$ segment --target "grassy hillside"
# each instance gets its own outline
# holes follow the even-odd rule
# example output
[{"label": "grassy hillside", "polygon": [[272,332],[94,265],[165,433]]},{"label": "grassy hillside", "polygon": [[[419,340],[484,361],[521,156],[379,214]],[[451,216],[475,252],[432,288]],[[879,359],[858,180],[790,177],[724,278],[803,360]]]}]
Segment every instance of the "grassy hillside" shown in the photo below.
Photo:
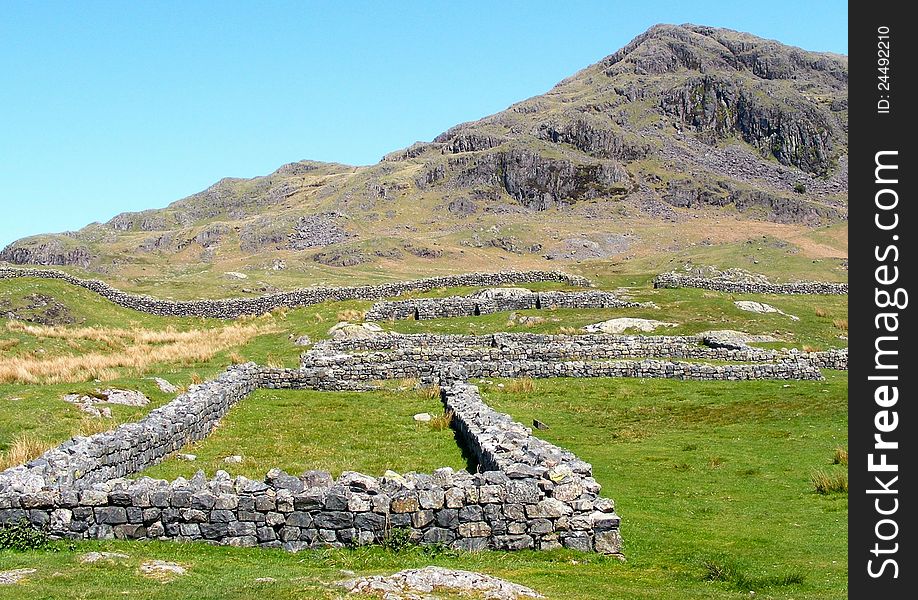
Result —
[{"label": "grassy hillside", "polygon": [[267,175],[250,179],[228,178],[163,208],[119,215],[105,223],[93,223],[76,232],[39,235],[14,242],[0,252],[0,259],[19,264],[59,265],[96,274],[121,287],[177,298],[236,295],[313,284],[373,282],[463,271],[538,268],[594,269],[596,264],[633,265],[631,272],[651,272],[673,260],[693,260],[722,267],[758,265],[776,277],[845,278],[839,263],[847,257],[847,58],[810,52],[728,30],[686,25],[653,27],[614,54],[558,83],[551,91],[474,122],[459,124],[433,139],[393,152],[374,165],[356,167],[311,161],[292,162]]}]

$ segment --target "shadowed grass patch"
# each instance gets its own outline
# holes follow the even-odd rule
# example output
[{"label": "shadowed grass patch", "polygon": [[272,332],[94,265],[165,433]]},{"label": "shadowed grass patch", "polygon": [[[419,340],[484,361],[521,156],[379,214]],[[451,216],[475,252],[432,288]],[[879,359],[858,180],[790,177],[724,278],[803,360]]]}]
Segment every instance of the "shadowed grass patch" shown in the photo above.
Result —
[{"label": "shadowed grass patch", "polygon": [[702,562],[703,573],[701,578],[705,581],[719,582],[727,584],[738,591],[751,592],[768,588],[778,587],[799,586],[805,582],[805,577],[801,571],[795,570],[775,574],[755,575],[750,574],[748,569],[741,566],[734,562],[722,559],[707,559]]}]

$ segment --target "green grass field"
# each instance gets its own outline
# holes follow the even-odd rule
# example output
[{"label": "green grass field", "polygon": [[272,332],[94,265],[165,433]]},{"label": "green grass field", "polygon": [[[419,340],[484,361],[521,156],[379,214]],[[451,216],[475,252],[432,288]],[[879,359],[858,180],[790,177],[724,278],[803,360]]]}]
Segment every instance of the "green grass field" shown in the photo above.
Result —
[{"label": "green grass field", "polygon": [[[554,599],[723,599],[756,598],[808,600],[846,597],[847,494],[818,494],[811,478],[817,471],[843,476],[846,467],[832,463],[836,447],[847,447],[847,373],[827,372],[822,382],[692,382],[624,379],[536,380],[532,392],[507,392],[495,380],[480,383],[487,402],[528,425],[535,417],[551,427],[537,434],[592,463],[596,477],[621,514],[627,561],[570,551],[466,554],[439,550],[410,549],[399,553],[378,548],[311,551],[291,554],[280,551],[155,542],[55,542],[52,549],[28,552],[0,551],[0,569],[35,568],[24,584],[0,587],[0,598],[248,598],[264,595],[280,598],[339,598],[343,593],[331,584],[353,572],[363,575],[431,564],[482,571],[530,586]],[[419,390],[397,390],[395,382],[384,391],[363,393],[262,390],[234,406],[211,437],[185,450],[199,455],[195,463],[169,459],[142,474],[168,478],[221,469],[259,479],[272,466],[296,473],[309,468],[362,471],[379,476],[385,469],[429,471],[440,466],[464,467],[466,463],[450,432],[415,424],[411,418],[417,412],[439,413],[440,404]],[[554,333],[617,316],[639,316],[680,323],[663,334],[727,328],[774,335],[783,341],[770,346],[825,348],[846,346],[847,297],[735,296],[698,290],[652,290],[649,274],[605,276],[601,288],[628,286],[635,300],[656,302],[660,309],[519,311],[546,320],[533,326],[507,325],[509,313],[462,319],[385,322],[383,327],[404,332],[479,333],[509,330]],[[252,321],[272,331],[219,351],[208,360],[152,364],[140,370],[119,369],[114,380],[47,384],[0,383],[0,451],[22,432],[32,432],[52,444],[79,432],[85,417],[59,398],[65,393],[104,387],[141,388],[153,401],[144,408],[115,407],[113,424],[133,420],[172,398],[144,377],[161,376],[180,386],[214,375],[235,359],[294,367],[301,351],[290,338],[304,333],[321,340],[344,310],[366,310],[372,303],[353,301],[278,312]],[[89,292],[49,280],[0,280],[0,298],[16,299],[38,291],[64,300],[78,321],[70,327],[140,328],[154,331],[222,328],[222,321],[152,317],[116,307]],[[119,350],[83,340],[75,347],[65,341],[5,329],[0,332],[0,359],[16,356],[35,358]],[[181,563],[189,572],[168,582],[152,581],[138,572],[140,562],[154,558]],[[783,316],[747,313],[734,308],[733,299],[760,299],[801,318],[796,323]],[[131,558],[81,565],[78,557],[92,549],[122,552]],[[222,458],[233,453],[245,456],[241,465],[224,465]],[[334,438],[334,452],[321,444]]]},{"label": "green grass field", "polygon": [[[428,473],[439,467],[466,468],[466,463],[449,428],[437,430],[426,423],[414,423],[413,415],[424,411],[436,416],[444,411],[439,398],[429,398],[415,390],[368,392],[329,392],[309,390],[258,390],[235,406],[208,438],[187,447],[185,451],[197,455],[197,461],[187,462],[171,458],[140,473],[147,476],[170,479],[180,476],[189,478],[200,468],[210,477],[218,469],[260,480],[273,466],[297,474],[310,469],[328,470],[335,476],[348,469],[379,477],[388,469],[401,473],[411,471]],[[242,455],[244,460],[242,464],[228,465],[222,461],[228,455]]]}]

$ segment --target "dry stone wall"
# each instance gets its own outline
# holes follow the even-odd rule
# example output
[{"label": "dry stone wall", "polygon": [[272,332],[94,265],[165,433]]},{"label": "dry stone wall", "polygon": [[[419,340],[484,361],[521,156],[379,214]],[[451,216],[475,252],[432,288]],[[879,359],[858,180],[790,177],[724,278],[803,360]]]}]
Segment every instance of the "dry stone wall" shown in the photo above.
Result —
[{"label": "dry stone wall", "polygon": [[232,298],[228,299],[176,301],[158,299],[150,296],[124,292],[98,280],[82,279],[60,271],[44,269],[27,269],[0,267],[0,279],[26,277],[56,279],[90,290],[119,305],[137,311],[164,316],[207,317],[225,319],[246,315],[263,314],[279,307],[295,308],[330,301],[338,301],[358,299],[371,300],[397,296],[410,291],[426,291],[443,287],[478,286],[497,286],[548,281],[555,281],[574,286],[587,287],[591,285],[587,279],[557,271],[514,271],[490,273],[475,273],[437,277],[412,281],[362,286],[305,288],[266,295],[254,298]]},{"label": "dry stone wall", "polygon": [[[336,480],[327,472],[309,471],[297,477],[272,469],[262,482],[231,476],[221,470],[210,480],[201,471],[190,480],[123,479],[118,476],[135,472],[211,428],[222,413],[258,385],[306,385],[309,378],[285,378],[289,371],[246,365],[229,369],[223,375],[184,394],[138,423],[119,427],[113,432],[70,441],[31,463],[0,473],[0,524],[25,519],[61,537],[90,538],[201,540],[230,545],[277,547],[293,550],[317,547],[339,547],[380,542],[394,528],[405,528],[414,542],[444,544],[462,550],[571,548],[608,553],[621,552],[620,522],[611,500],[602,497],[589,465],[568,452],[532,436],[531,431],[484,404],[476,387],[444,378],[442,397],[445,409],[452,412],[457,435],[479,461],[480,473],[440,469],[431,474],[390,475],[378,478],[347,471]],[[147,438],[154,440],[148,445],[133,446]],[[455,377],[467,376],[454,366]]]},{"label": "dry stone wall", "polygon": [[563,335],[502,333],[489,335],[390,334],[356,340],[321,341],[303,356],[304,365],[310,363],[314,357],[351,351],[369,351],[358,360],[378,363],[412,361],[417,363],[457,361],[463,364],[484,362],[571,361],[595,361],[652,358],[760,363],[789,362],[808,362],[820,368],[847,370],[848,352],[846,348],[815,352],[738,347],[711,346],[703,344],[703,336],[649,336],[605,334]]},{"label": "dry stone wall", "polygon": [[307,359],[303,368],[321,370],[333,379],[344,379],[354,381],[371,381],[408,378],[437,379],[441,373],[459,364],[471,378],[550,378],[554,377],[661,378],[687,380],[823,380],[819,367],[807,360],[752,364],[713,364],[663,360],[575,361],[521,360],[505,360],[484,355],[474,360],[443,360],[420,361],[413,359],[395,359],[386,353],[358,355],[345,354]]},{"label": "dry stone wall", "polygon": [[535,292],[526,290],[529,293],[483,297],[477,294],[466,296],[453,296],[441,298],[422,298],[394,301],[385,301],[374,304],[364,317],[369,321],[446,318],[476,316],[514,310],[566,308],[633,308],[646,306],[640,303],[624,301],[609,292],[601,291],[563,292],[559,291]]},{"label": "dry stone wall", "polygon": [[729,279],[713,278],[708,278],[671,272],[658,275],[653,281],[654,288],[697,288],[730,293],[805,295],[848,295],[848,283],[818,282],[804,282],[776,283],[756,281],[741,281]]}]

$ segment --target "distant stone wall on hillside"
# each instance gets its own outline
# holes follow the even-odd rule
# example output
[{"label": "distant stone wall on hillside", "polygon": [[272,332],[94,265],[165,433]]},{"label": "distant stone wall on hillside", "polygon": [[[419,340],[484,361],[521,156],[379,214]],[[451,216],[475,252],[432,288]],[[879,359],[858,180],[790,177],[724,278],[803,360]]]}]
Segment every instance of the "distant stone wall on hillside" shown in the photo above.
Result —
[{"label": "distant stone wall on hillside", "polygon": [[848,295],[848,283],[819,282],[811,281],[783,283],[776,283],[756,281],[740,281],[728,279],[702,277],[671,272],[658,275],[653,281],[654,288],[697,288],[732,293],[776,294],[795,295]]},{"label": "distant stone wall on hillside", "polygon": [[397,296],[411,291],[427,291],[438,288],[470,286],[481,287],[554,281],[577,287],[588,287],[592,284],[585,278],[557,271],[513,271],[489,273],[475,273],[442,276],[412,281],[359,286],[304,288],[252,298],[241,298],[177,301],[158,299],[150,296],[123,292],[101,281],[82,279],[57,270],[0,267],[0,279],[23,277],[57,279],[90,290],[119,305],[133,310],[162,316],[205,317],[228,319],[244,315],[263,314],[280,307],[296,308],[330,301],[357,300],[373,300]]}]

